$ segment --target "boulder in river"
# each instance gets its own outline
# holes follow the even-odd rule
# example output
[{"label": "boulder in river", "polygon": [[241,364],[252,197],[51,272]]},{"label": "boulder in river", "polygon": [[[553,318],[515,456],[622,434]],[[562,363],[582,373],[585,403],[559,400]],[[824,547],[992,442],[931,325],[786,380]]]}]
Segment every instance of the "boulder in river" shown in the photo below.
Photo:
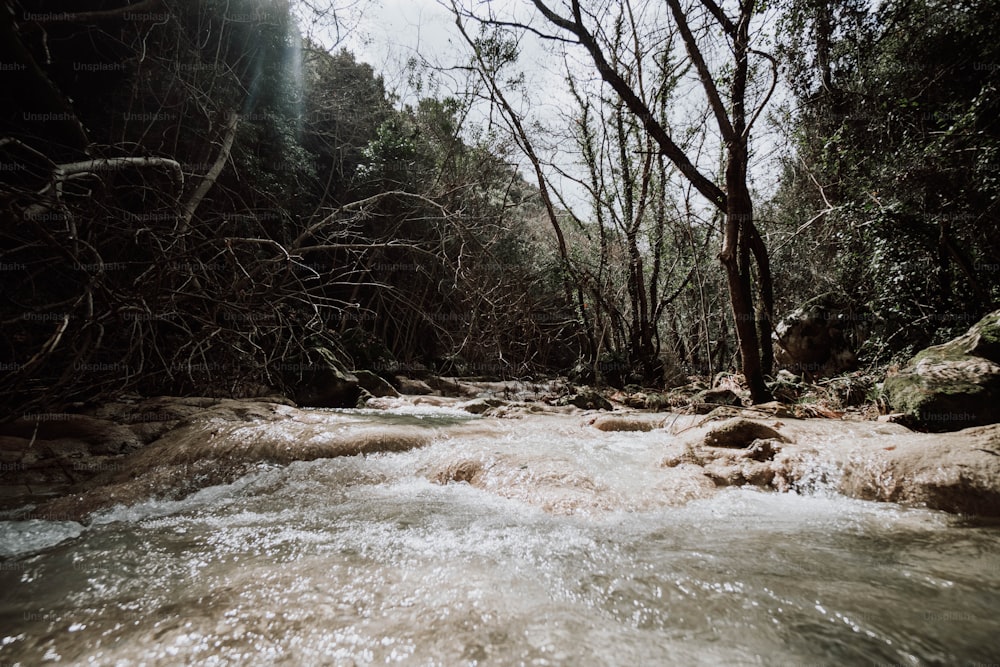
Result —
[{"label": "boulder in river", "polygon": [[506,403],[502,400],[494,398],[479,398],[457,404],[461,409],[472,414],[481,415],[488,413],[496,408],[503,407]]},{"label": "boulder in river", "polygon": [[406,395],[428,395],[434,393],[434,389],[430,387],[427,383],[421,380],[402,376],[395,376],[394,381],[399,393]]},{"label": "boulder in river", "polygon": [[117,467],[117,458],[142,447],[142,438],[127,426],[107,420],[79,414],[51,413],[25,417],[0,425],[0,507],[7,508],[47,499],[65,493],[74,485]]},{"label": "boulder in river", "polygon": [[629,414],[627,415],[609,415],[592,418],[588,423],[596,429],[607,432],[648,432],[662,427],[664,423],[664,418],[640,414]]},{"label": "boulder in river", "polygon": [[[454,420],[454,410],[446,425],[405,424],[371,415],[299,409],[276,401],[255,400],[158,398],[103,406],[92,414],[34,424],[20,422],[0,430],[0,459],[12,490],[2,505],[8,509],[42,502],[23,519],[77,520],[117,504],[131,505],[150,498],[180,499],[206,486],[230,483],[267,465],[380,452],[400,452],[432,443],[443,444],[424,459],[425,476],[442,483],[462,482],[556,512],[600,511],[684,502],[710,494],[718,487],[750,485],[778,491],[839,492],[857,498],[922,505],[946,511],[1000,517],[1000,424],[944,434],[915,433],[898,424],[824,419],[750,418],[754,410],[723,422],[688,415],[662,416],[645,413],[594,414],[582,421],[577,410],[538,415],[523,412],[514,421],[492,416]],[[574,447],[625,439],[630,442],[626,456],[646,456],[652,470],[646,493],[626,502],[612,480],[576,462],[581,453],[553,456],[530,448],[518,454],[496,445],[514,433],[519,442],[574,433]],[[461,399],[432,396],[372,399],[399,408],[432,405],[461,409]],[[162,421],[162,426],[137,432],[133,426]],[[613,431],[634,431],[618,437]],[[478,399],[469,405],[488,406]]]},{"label": "boulder in river", "polygon": [[[783,419],[768,425],[742,418],[684,428],[677,438],[666,441],[661,465],[670,469],[683,465],[700,469],[717,486],[753,485],[780,491],[835,492],[859,499],[894,502],[977,516],[1000,517],[1000,425],[971,428],[946,434],[915,433],[900,425],[880,422],[819,419]],[[764,428],[779,436],[769,438]]]},{"label": "boulder in river", "polygon": [[[97,451],[118,441],[120,431],[132,437],[129,453],[110,459],[95,460],[100,464],[91,466],[97,473],[78,480],[71,494],[48,501],[32,511],[30,518],[78,521],[95,511],[119,504],[129,505],[152,497],[181,498],[206,486],[230,483],[265,464],[288,464],[292,462],[380,452],[398,452],[422,446],[431,440],[434,430],[384,424],[360,416],[305,410],[277,402],[225,399],[216,399],[187,418],[180,421],[155,441],[142,448],[129,428],[112,423],[96,424],[97,420],[80,416],[79,422],[86,425],[88,434],[98,426],[110,436],[107,443],[90,443]],[[151,399],[151,404],[136,405],[136,411],[173,417],[176,411],[168,407],[171,399]],[[37,441],[34,446],[52,449],[63,441]],[[16,506],[38,498],[22,497]],[[55,491],[66,493],[68,485],[64,484]],[[64,457],[57,457],[56,463],[65,464]],[[20,436],[24,430],[15,432],[12,437]]]},{"label": "boulder in river", "polygon": [[749,447],[755,440],[784,440],[783,436],[773,428],[762,423],[743,418],[733,418],[710,428],[704,439],[704,444],[715,447],[744,448]]},{"label": "boulder in river", "polygon": [[918,434],[884,443],[879,447],[857,448],[848,456],[839,490],[846,495],[863,499],[921,505],[954,513],[1000,518],[1000,425],[991,425],[943,434]]},{"label": "boulder in river", "polygon": [[994,311],[971,327],[967,333],[946,343],[926,348],[910,360],[904,368],[888,376],[883,386],[884,392],[894,411],[902,413],[915,425],[930,431],[950,431],[1000,422],[1000,311]]}]

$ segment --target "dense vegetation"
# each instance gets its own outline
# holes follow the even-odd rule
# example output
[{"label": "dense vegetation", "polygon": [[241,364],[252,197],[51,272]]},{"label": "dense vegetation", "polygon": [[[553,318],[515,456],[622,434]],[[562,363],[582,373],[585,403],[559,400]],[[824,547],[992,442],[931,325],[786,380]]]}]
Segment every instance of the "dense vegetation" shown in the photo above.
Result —
[{"label": "dense vegetation", "polygon": [[887,2],[874,14],[863,1],[794,0],[783,17],[784,59],[796,105],[784,124],[795,145],[783,172],[780,188],[767,210],[772,222],[774,264],[779,267],[777,292],[789,308],[804,296],[820,293],[840,294],[855,317],[864,359],[870,363],[903,359],[924,346],[945,340],[967,329],[1000,301],[1000,128],[1000,47],[992,33],[1000,15],[1000,6],[990,2],[921,0]]},{"label": "dense vegetation", "polygon": [[393,370],[396,364],[433,364],[449,372],[522,373],[570,365],[574,359],[573,312],[564,304],[551,254],[533,229],[538,210],[533,191],[506,161],[502,145],[460,137],[463,108],[455,99],[425,99],[415,108],[395,108],[378,75],[347,52],[329,53],[300,38],[286,3],[188,2],[177,0],[90,17],[74,15],[77,3],[27,3],[15,14],[4,13],[4,61],[25,64],[7,73],[9,89],[23,91],[6,111],[2,149],[5,167],[3,249],[3,395],[26,406],[52,399],[87,399],[101,391],[180,392],[245,392],[264,385],[283,389],[326,364]]},{"label": "dense vegetation", "polygon": [[[650,134],[651,120],[693,145],[712,141],[702,127],[680,126],[671,112],[683,76],[693,71],[683,38],[669,25],[655,25],[639,40],[623,8],[600,39],[650,112],[642,118],[613,85],[569,78],[576,104],[570,132],[584,167],[589,210],[575,212],[551,183],[533,145],[535,138],[504,96],[517,87],[518,49],[509,27],[469,28],[470,68],[508,122],[480,129],[468,121],[475,97],[427,97],[409,106],[392,99],[379,75],[345,51],[329,52],[302,36],[287,0],[146,0],[136,3],[9,0],[0,19],[0,52],[6,96],[0,140],[1,398],[14,414],[122,392],[243,394],[325,380],[329,371],[369,368],[385,375],[428,368],[444,373],[508,377],[569,372],[584,381],[660,385],[697,373],[740,369],[738,331],[747,318],[733,317],[733,289],[755,285],[756,323],[767,373],[772,317],[820,294],[834,294],[855,318],[864,363],[881,363],[964,329],[1000,299],[1000,101],[1000,50],[990,33],[1000,14],[992,2],[890,0],[874,11],[860,1],[787,0],[780,6],[781,36],[774,50],[793,100],[776,121],[790,141],[779,188],[770,201],[755,201],[757,227],[740,239],[728,285],[716,258],[728,208],[709,213]],[[748,97],[761,101],[769,76],[764,62],[749,71]],[[776,287],[771,305],[768,253]]]}]

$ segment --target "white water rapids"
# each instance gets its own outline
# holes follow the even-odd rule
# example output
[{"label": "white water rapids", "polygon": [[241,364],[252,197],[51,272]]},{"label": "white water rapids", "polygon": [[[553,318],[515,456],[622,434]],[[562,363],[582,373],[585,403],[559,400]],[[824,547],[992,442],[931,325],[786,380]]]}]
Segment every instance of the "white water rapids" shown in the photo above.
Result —
[{"label": "white water rapids", "polygon": [[880,665],[984,665],[1000,663],[1000,528],[933,511],[846,499],[818,488],[809,495],[728,488],[703,498],[674,487],[668,470],[661,467],[663,432],[600,432],[576,418],[543,416],[491,421],[490,429],[450,428],[460,419],[444,409],[424,415],[365,414],[375,421],[441,430],[429,446],[416,450],[267,466],[231,485],[207,488],[182,501],[153,501],[103,512],[87,527],[72,522],[0,521],[0,664],[197,665]]}]

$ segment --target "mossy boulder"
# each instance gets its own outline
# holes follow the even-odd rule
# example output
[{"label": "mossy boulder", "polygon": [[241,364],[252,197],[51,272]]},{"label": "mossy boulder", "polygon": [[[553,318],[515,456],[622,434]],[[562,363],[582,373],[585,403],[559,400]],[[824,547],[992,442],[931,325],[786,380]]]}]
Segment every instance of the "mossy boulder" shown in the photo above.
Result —
[{"label": "mossy boulder", "polygon": [[1000,422],[1000,311],[994,311],[975,324],[967,333],[951,341],[922,350],[901,370],[887,377],[883,389],[889,403],[895,412],[903,413],[914,425],[932,431],[951,431]]}]

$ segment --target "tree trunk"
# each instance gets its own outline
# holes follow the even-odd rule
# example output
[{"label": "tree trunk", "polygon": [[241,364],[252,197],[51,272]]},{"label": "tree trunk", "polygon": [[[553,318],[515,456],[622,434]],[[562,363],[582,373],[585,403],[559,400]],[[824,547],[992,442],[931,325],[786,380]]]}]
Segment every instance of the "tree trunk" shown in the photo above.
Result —
[{"label": "tree trunk", "polygon": [[774,311],[773,281],[767,249],[755,225],[751,224],[751,248],[758,271],[756,282],[759,291],[758,320],[758,331],[761,354],[761,360],[762,370],[765,376],[773,374],[774,357],[772,336]]},{"label": "tree trunk", "polygon": [[726,170],[727,192],[727,207],[722,250],[719,257],[726,272],[728,288],[734,319],[743,372],[751,394],[752,402],[756,404],[771,401],[772,397],[765,383],[758,342],[757,321],[752,295],[752,284],[749,269],[750,240],[753,233],[753,209],[749,190],[746,184],[744,151],[738,146],[730,146],[729,162]]}]

